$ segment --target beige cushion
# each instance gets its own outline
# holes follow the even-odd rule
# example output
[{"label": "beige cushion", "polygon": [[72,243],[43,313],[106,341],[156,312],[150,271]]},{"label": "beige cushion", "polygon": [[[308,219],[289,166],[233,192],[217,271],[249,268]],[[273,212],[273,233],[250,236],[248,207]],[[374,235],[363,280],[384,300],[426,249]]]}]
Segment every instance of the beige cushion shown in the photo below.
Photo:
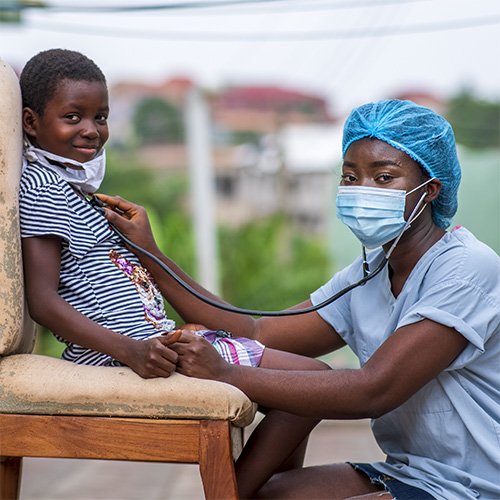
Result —
[{"label": "beige cushion", "polygon": [[39,355],[10,355],[0,360],[0,413],[67,415],[116,416],[135,417],[209,419],[228,420],[241,427],[248,425],[253,419],[256,408],[243,392],[233,386],[220,382],[190,378],[177,373],[168,378],[144,379],[127,367],[96,367],[76,364],[62,360]]}]

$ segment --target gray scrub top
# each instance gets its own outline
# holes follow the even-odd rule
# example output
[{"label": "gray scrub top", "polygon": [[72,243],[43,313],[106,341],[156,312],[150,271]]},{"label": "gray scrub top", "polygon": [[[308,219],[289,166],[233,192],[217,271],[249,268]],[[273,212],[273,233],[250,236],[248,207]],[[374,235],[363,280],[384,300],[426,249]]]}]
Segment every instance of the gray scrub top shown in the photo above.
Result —
[{"label": "gray scrub top", "polygon": [[[364,285],[353,290],[319,312],[323,319],[331,324],[358,357],[362,366],[391,334],[399,328],[419,321],[425,318],[455,329],[470,342],[449,367],[398,408],[372,421],[372,430],[379,445],[387,456],[386,462],[371,464],[378,470],[426,491],[439,500],[493,499],[500,498],[500,257],[491,249],[479,241],[465,228],[460,227],[444,235],[418,262],[397,298],[393,297],[387,269]],[[311,295],[312,304],[317,304],[362,277],[362,261],[358,259]],[[381,249],[368,253],[370,269],[375,269],[383,254]]]}]

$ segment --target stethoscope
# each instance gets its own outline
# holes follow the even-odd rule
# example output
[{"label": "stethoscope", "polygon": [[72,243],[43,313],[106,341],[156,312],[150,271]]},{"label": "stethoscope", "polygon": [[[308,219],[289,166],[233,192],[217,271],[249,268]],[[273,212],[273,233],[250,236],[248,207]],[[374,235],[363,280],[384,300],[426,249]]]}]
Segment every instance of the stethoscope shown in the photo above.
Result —
[{"label": "stethoscope", "polygon": [[[198,299],[209,305],[228,312],[246,315],[265,317],[269,317],[292,316],[304,314],[316,311],[329,305],[353,289],[363,285],[381,272],[388,262],[393,251],[403,234],[414,220],[421,214],[425,207],[415,216],[428,193],[426,191],[421,197],[410,215],[404,226],[394,241],[389,250],[384,256],[374,271],[370,272],[367,260],[365,247],[363,245],[363,278],[356,282],[344,288],[324,301],[316,305],[301,309],[286,310],[278,311],[263,311],[240,308],[218,302],[201,294],[178,276],[163,262],[155,256],[130,240],[113,225],[108,221],[113,231],[128,245],[132,248],[138,251],[152,260],[157,264],[173,279],[186,290]],[[101,214],[105,214],[104,203],[98,198],[90,195],[84,198]]]}]

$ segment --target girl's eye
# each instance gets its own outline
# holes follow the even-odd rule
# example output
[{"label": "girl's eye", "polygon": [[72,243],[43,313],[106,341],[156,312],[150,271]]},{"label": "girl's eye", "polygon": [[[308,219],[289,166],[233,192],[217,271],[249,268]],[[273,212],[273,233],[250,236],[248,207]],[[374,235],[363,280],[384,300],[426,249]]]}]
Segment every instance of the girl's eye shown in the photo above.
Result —
[{"label": "girl's eye", "polygon": [[79,116],[76,114],[69,114],[65,116],[69,121],[74,122],[78,122],[79,120]]},{"label": "girl's eye", "polygon": [[106,122],[107,120],[107,115],[103,114],[99,114],[101,115],[97,115],[96,120],[102,122]]}]

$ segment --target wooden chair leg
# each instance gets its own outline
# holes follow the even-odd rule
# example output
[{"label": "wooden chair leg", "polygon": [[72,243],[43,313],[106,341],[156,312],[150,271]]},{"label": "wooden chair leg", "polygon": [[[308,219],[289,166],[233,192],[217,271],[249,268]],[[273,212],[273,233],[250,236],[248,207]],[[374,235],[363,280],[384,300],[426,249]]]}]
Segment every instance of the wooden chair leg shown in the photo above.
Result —
[{"label": "wooden chair leg", "polygon": [[16,500],[19,498],[21,478],[22,462],[22,457],[10,457],[0,456],[0,500]]},{"label": "wooden chair leg", "polygon": [[201,422],[200,443],[200,452],[199,467],[206,499],[209,500],[235,500],[239,499],[235,473],[231,437],[230,421],[213,421],[207,420]]}]

